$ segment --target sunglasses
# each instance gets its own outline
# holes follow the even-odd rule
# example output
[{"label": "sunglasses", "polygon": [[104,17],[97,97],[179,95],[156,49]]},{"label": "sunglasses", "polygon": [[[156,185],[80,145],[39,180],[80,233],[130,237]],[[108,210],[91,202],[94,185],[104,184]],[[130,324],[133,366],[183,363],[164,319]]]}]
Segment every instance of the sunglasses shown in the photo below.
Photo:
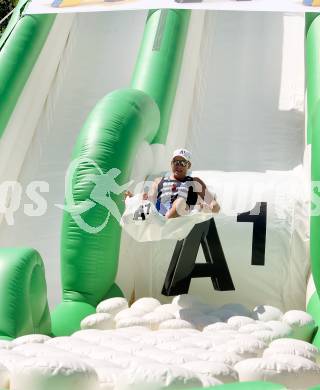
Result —
[{"label": "sunglasses", "polygon": [[173,160],[172,163],[174,166],[178,166],[187,167],[188,165],[188,161],[182,160]]}]

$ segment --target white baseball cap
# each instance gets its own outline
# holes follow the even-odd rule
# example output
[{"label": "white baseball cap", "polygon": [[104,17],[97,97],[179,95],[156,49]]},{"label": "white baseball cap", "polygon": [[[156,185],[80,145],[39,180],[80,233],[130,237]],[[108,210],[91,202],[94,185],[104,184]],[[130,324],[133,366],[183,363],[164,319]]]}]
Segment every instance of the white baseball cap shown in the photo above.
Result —
[{"label": "white baseball cap", "polygon": [[191,160],[192,156],[191,152],[186,149],[182,148],[174,151],[172,158],[173,160],[176,157],[183,157],[183,158],[191,163]]}]

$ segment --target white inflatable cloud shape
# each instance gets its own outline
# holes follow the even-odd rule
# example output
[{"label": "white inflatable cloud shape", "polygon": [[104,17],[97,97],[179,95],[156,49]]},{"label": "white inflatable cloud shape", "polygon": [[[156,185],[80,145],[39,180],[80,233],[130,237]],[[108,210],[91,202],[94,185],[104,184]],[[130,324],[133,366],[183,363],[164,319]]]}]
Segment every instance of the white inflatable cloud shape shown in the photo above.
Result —
[{"label": "white inflatable cloud shape", "polygon": [[235,365],[234,369],[238,372],[240,381],[269,381],[283,385],[293,390],[304,389],[317,385],[320,381],[320,367],[310,360],[300,356],[281,354],[266,357],[243,360]]},{"label": "white inflatable cloud shape", "polygon": [[34,390],[74,390],[75,388],[78,390],[99,390],[99,383],[97,373],[90,365],[79,359],[75,359],[53,356],[46,356],[31,358],[18,362],[12,373],[11,382],[12,389],[19,390],[31,389]]},{"label": "white inflatable cloud shape", "polygon": [[126,299],[120,297],[116,297],[114,298],[107,299],[99,303],[99,304],[96,309],[97,313],[107,313],[113,316],[115,316],[119,312],[127,308],[128,308],[128,303]]}]

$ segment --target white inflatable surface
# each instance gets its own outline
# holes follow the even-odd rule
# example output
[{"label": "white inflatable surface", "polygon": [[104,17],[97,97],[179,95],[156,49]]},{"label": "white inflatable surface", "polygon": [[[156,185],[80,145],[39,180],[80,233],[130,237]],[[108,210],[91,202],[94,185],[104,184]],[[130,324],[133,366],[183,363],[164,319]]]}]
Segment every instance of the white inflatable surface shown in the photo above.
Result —
[{"label": "white inflatable surface", "polygon": [[293,330],[293,338],[305,340],[311,338],[313,334],[315,326],[315,322],[310,314],[297,310],[291,310],[286,313],[282,318],[283,321],[290,326]]},{"label": "white inflatable surface", "polygon": [[[75,375],[75,381],[83,379],[84,390],[95,390],[97,385],[100,390],[134,390],[150,386],[172,388],[204,387],[217,384],[249,380],[267,380],[286,385],[293,389],[299,389],[302,383],[312,386],[319,380],[320,370],[316,362],[320,354],[319,349],[305,341],[283,337],[284,330],[293,330],[286,322],[293,315],[290,311],[283,314],[279,320],[269,319],[254,320],[256,309],[251,311],[246,308],[247,316],[239,316],[244,307],[238,304],[226,305],[220,307],[204,305],[196,296],[176,296],[171,304],[160,305],[158,301],[152,298],[144,298],[135,302],[136,308],[128,309],[137,312],[140,308],[140,316],[124,318],[118,321],[143,321],[146,317],[150,319],[145,327],[137,326],[115,329],[101,330],[99,322],[95,322],[96,329],[80,330],[70,337],[61,337],[45,340],[36,335],[9,343],[13,350],[1,350],[0,361],[4,366],[4,381],[15,386],[13,390],[20,390],[23,382],[31,385],[37,390],[46,390],[58,384],[64,390],[73,390],[65,373],[69,372],[71,376]],[[216,322],[204,327],[199,326],[199,313],[212,318],[229,309],[230,318],[225,322]],[[294,331],[300,334],[298,328],[304,329],[307,314],[303,312],[295,313],[303,320],[294,322]],[[181,312],[188,310],[190,325],[197,324],[198,330],[186,327],[186,321],[179,319]],[[104,301],[104,307],[114,307],[114,299]],[[173,318],[172,307],[177,308],[175,319],[167,320],[167,315]],[[107,316],[113,317],[121,315],[120,311]],[[272,313],[277,313],[276,308],[272,307]],[[39,366],[40,359],[44,359],[44,363]],[[30,343],[20,343],[29,339]],[[166,326],[171,320],[172,326]]]},{"label": "white inflatable surface", "polygon": [[11,386],[15,390],[23,390],[27,389],[38,390],[74,390],[75,388],[79,390],[99,390],[99,384],[97,372],[90,365],[79,359],[74,359],[59,357],[43,356],[40,358],[31,358],[17,363],[15,368],[12,372]]},{"label": "white inflatable surface", "polygon": [[[145,325],[101,330],[99,322],[92,323],[97,328],[78,331],[70,337],[58,337],[45,340],[36,335],[17,339],[9,343],[0,353],[0,364],[4,366],[0,374],[0,381],[14,390],[22,390],[22,384],[26,383],[33,390],[53,390],[55,385],[64,390],[75,390],[70,384],[81,382],[80,390],[131,390],[167,388],[172,389],[213,386],[218,384],[249,380],[268,380],[288,386],[293,389],[300,389],[303,384],[311,386],[320,380],[320,369],[318,363],[320,350],[307,341],[283,337],[283,329],[293,331],[286,321],[291,318],[292,312],[286,312],[279,321],[271,320],[253,320],[255,311],[246,309],[247,316],[238,314],[245,308],[239,304],[208,307],[198,297],[182,295],[174,298],[171,304],[160,305],[156,299],[147,297],[136,301],[129,310],[136,311],[140,308],[140,315],[135,317],[126,317],[118,321],[140,320],[144,323],[146,317],[150,319]],[[198,316],[201,312],[211,318],[227,309],[231,313],[227,322],[213,323],[204,327],[199,326]],[[198,329],[187,328],[185,320],[179,319],[181,311],[189,310],[189,325],[197,324]],[[304,329],[305,323],[294,321],[294,331],[300,335],[298,328]],[[114,298],[104,301],[104,307],[114,308]],[[307,313],[299,312],[299,318],[303,320],[308,317]],[[113,318],[120,315],[122,311],[108,315]],[[172,307],[179,309],[172,315]],[[167,320],[167,315],[176,319]],[[30,343],[20,343],[29,339]],[[129,311],[124,304],[124,311]]]}]

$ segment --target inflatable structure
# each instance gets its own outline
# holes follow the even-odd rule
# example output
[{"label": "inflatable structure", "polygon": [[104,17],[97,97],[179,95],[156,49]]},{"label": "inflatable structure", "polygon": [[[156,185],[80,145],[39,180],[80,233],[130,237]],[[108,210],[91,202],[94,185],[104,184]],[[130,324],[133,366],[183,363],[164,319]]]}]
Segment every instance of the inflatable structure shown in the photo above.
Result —
[{"label": "inflatable structure", "polygon": [[[319,359],[320,265],[319,167],[320,21],[317,13],[307,14],[162,10],[60,15],[22,15],[25,3],[20,2],[0,42],[0,216],[0,337],[0,387],[13,388],[79,390],[138,388],[154,384],[150,378],[168,388],[199,388],[240,381],[223,387],[253,389],[309,388],[320,383]],[[128,189],[138,195],[170,169],[172,151],[183,146],[192,151],[192,175],[202,178],[221,204],[221,212],[179,234],[171,233],[161,240],[134,240],[119,224],[125,209],[123,192]],[[137,230],[145,219],[137,217]]]}]

